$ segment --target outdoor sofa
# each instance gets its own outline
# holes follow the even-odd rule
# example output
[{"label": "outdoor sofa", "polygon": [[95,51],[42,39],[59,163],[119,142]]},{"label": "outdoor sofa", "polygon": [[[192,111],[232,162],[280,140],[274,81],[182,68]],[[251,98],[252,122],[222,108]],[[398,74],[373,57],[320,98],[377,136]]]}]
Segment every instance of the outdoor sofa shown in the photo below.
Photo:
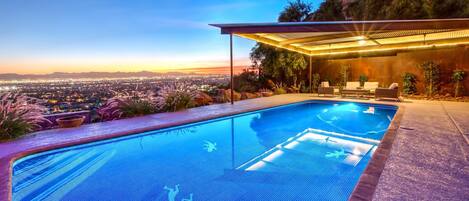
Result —
[{"label": "outdoor sofa", "polygon": [[346,82],[346,84],[344,88],[340,91],[341,97],[351,96],[360,97],[368,96],[370,92],[370,90],[364,89],[360,87],[360,82]]}]

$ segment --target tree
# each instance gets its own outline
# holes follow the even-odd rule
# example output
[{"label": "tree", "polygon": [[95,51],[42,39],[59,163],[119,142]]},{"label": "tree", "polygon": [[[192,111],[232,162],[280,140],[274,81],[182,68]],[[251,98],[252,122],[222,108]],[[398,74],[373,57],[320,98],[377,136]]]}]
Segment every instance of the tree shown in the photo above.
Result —
[{"label": "tree", "polygon": [[392,1],[392,2],[387,9],[386,8],[387,12],[386,18],[389,19],[423,19],[428,18],[428,16],[424,8],[424,4],[423,1],[417,0],[398,0],[396,1]]},{"label": "tree", "polygon": [[454,70],[452,76],[452,80],[455,84],[454,83],[455,93],[454,92],[455,97],[457,97],[461,95],[463,95],[462,94],[464,87],[462,84],[463,79],[464,81],[465,75],[465,71],[461,70]]},{"label": "tree", "polygon": [[[450,18],[454,18],[469,17],[469,0],[391,0],[387,1],[367,0],[358,0],[356,1],[352,1],[344,6],[344,12],[348,17],[348,19],[355,20],[382,20],[405,19],[427,19]],[[328,19],[329,20],[334,20],[334,18],[342,15],[337,13],[337,15]],[[315,12],[324,12],[325,9],[321,10],[322,6]],[[332,2],[336,0],[326,0],[326,2]],[[342,5],[336,5],[337,8],[342,7]]]},{"label": "tree", "polygon": [[382,20],[405,19],[427,19],[450,18],[456,18],[469,17],[469,0],[357,0],[353,1],[331,0],[325,0],[320,6],[312,15],[311,21],[330,21],[347,19],[345,20]]},{"label": "tree", "polygon": [[[252,66],[258,68],[261,80],[272,79],[281,85],[285,84],[297,86],[298,82],[298,77],[302,70],[306,69],[307,65],[305,57],[301,54],[259,43],[257,43],[251,51],[250,56]],[[299,22],[307,20],[309,18],[311,11],[311,5],[300,0],[290,2],[280,14],[278,18],[278,22]]]},{"label": "tree", "polygon": [[387,1],[367,0],[358,0],[360,1],[355,1],[345,6],[344,11],[344,12],[347,17],[347,19],[358,20],[381,20],[386,19],[386,14],[387,10],[382,8],[385,8],[390,5],[391,1]]},{"label": "tree", "polygon": [[287,51],[283,51],[280,55],[278,59],[279,60],[279,64],[278,64],[282,69],[283,72],[287,78],[291,78],[291,81],[294,87],[298,87],[298,78],[302,70],[305,70],[307,65],[306,61],[303,55],[296,53]]},{"label": "tree", "polygon": [[311,5],[303,2],[300,0],[298,0],[293,2],[289,2],[288,4],[280,14],[278,18],[279,23],[280,22],[299,22],[306,21],[308,18],[311,12]]},{"label": "tree", "polygon": [[[296,87],[298,84],[299,76],[302,70],[306,69],[307,63],[305,58],[302,54],[274,47],[261,43],[257,43],[251,51],[250,58],[251,58],[252,66],[258,68],[259,70],[260,79],[272,79],[280,85],[292,85]],[[278,22],[301,22],[309,19],[311,11],[311,5],[298,0],[293,2],[289,2],[285,9],[280,14],[278,18]]]},{"label": "tree", "polygon": [[431,97],[437,92],[440,85],[440,65],[432,61],[427,61],[418,66],[423,70],[424,75],[424,79],[427,95],[427,96]]},{"label": "tree", "polygon": [[321,4],[319,8],[313,13],[312,14],[310,18],[310,21],[332,21],[345,20],[346,18],[343,11],[342,2],[341,0],[327,0],[322,3]]}]

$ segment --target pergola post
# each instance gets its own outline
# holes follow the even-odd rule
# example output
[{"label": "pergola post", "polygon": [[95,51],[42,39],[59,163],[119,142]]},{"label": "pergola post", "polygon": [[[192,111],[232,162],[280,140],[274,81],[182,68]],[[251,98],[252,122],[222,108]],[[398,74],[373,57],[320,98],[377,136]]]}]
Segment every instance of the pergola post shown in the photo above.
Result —
[{"label": "pergola post", "polygon": [[312,56],[309,56],[309,92],[311,93],[313,92],[312,85]]},{"label": "pergola post", "polygon": [[234,88],[233,71],[233,35],[234,34],[230,33],[230,87],[231,103],[233,106],[234,102]]}]

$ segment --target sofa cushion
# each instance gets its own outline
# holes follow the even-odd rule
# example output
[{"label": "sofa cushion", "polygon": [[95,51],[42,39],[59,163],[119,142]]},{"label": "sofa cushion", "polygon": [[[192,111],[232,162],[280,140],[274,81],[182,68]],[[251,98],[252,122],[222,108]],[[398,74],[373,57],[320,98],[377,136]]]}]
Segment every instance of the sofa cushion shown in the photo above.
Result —
[{"label": "sofa cushion", "polygon": [[364,89],[371,90],[373,90],[379,87],[379,82],[365,82],[364,85]]},{"label": "sofa cushion", "polygon": [[360,82],[347,82],[346,85],[345,89],[349,89],[352,90],[356,89],[360,87]]},{"label": "sofa cushion", "polygon": [[392,83],[389,87],[389,89],[397,89],[398,87],[398,83]]},{"label": "sofa cushion", "polygon": [[321,87],[329,87],[329,82],[327,81],[323,81],[325,82],[321,82]]}]

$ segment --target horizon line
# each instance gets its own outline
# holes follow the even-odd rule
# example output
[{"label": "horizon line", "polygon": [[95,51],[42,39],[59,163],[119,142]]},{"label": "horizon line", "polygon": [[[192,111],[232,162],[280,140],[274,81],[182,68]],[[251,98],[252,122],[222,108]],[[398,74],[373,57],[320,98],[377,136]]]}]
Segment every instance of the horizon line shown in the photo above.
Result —
[{"label": "horizon line", "polygon": [[[230,66],[220,66],[216,67],[199,67],[179,68],[163,70],[150,70],[128,71],[119,71],[121,70],[115,71],[82,71],[74,72],[58,71],[54,71],[46,73],[18,73],[10,72],[0,73],[0,75],[5,75],[9,74],[16,75],[50,75],[56,73],[72,74],[89,73],[138,73],[142,72],[161,73],[189,73],[210,74],[212,70],[213,71],[223,72],[227,71],[229,74]],[[234,70],[237,71],[247,69],[250,67],[246,65],[236,65],[238,66],[233,66]]]}]

